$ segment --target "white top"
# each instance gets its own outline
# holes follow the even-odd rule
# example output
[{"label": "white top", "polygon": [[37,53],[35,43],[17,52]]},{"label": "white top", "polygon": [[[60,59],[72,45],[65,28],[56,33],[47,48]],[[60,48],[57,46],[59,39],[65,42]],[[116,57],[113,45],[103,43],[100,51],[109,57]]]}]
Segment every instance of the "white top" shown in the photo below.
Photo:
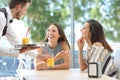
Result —
[{"label": "white top", "polygon": [[90,48],[91,47],[88,47],[87,52],[85,59],[87,62],[87,63],[92,62],[101,62],[102,72],[104,74],[109,76],[116,77],[116,72],[115,65],[112,59],[111,54],[112,53],[110,53],[103,47],[98,47],[94,45]]},{"label": "white top", "polygon": [[[9,7],[6,7],[7,15],[7,26],[8,26],[6,35],[5,36],[8,41],[9,41],[12,46],[16,46],[14,45],[19,44],[21,43],[21,40],[18,38],[20,37],[16,35],[18,34],[13,30],[12,23],[11,25],[10,20],[12,20],[12,15]],[[19,50],[17,50],[13,48],[7,47],[0,45],[0,56],[15,56],[15,57],[19,56]],[[6,19],[3,12],[0,12],[0,40],[1,42],[3,30],[6,24]],[[30,53],[27,52],[26,54],[28,54],[28,55],[36,57],[38,55],[35,53],[31,53],[29,50]]]}]

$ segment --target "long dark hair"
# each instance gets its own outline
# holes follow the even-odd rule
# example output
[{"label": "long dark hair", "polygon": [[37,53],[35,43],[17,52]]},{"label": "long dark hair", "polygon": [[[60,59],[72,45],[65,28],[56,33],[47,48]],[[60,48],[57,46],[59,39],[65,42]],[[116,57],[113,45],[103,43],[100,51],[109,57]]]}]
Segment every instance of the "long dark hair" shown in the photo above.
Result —
[{"label": "long dark hair", "polygon": [[[70,46],[64,32],[61,26],[57,23],[53,23],[48,26],[48,29],[50,25],[55,25],[57,28],[60,36],[61,36],[58,40],[58,42],[62,42],[65,41],[69,47],[70,49]],[[45,42],[49,42],[48,41],[47,35],[43,41]]]},{"label": "long dark hair", "polygon": [[109,52],[113,52],[112,48],[110,46],[105,39],[105,37],[103,27],[98,21],[92,19],[87,21],[89,23],[90,27],[91,36],[91,40],[92,44],[96,42],[101,42],[103,44],[104,48],[108,50]]},{"label": "long dark hair", "polygon": [[16,5],[21,4],[23,6],[27,3],[31,3],[31,0],[10,0],[9,3],[9,7],[10,9],[15,8]]}]

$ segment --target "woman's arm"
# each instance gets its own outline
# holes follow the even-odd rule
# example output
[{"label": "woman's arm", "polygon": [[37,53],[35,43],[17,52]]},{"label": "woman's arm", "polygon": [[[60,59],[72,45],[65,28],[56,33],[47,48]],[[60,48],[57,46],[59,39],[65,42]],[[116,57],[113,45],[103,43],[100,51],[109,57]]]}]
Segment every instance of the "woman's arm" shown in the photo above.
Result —
[{"label": "woman's arm", "polygon": [[58,59],[63,59],[64,61],[64,63],[56,65],[53,67],[49,69],[69,69],[70,67],[70,50],[66,42],[62,42],[61,44],[62,46],[62,50],[64,50],[58,53],[57,54],[55,57],[55,61],[60,60]]},{"label": "woman's arm", "polygon": [[35,70],[43,70],[47,69],[47,63],[46,62],[39,59],[34,59],[34,64]]},{"label": "woman's arm", "polygon": [[81,50],[78,50],[79,54],[78,55],[78,61],[81,71],[85,70],[88,66],[85,62],[85,60],[83,58],[83,54]]},{"label": "woman's arm", "polygon": [[[38,70],[47,69],[47,63],[46,65],[47,60],[43,60],[39,59],[35,58],[37,59],[34,59],[34,64],[35,70]],[[39,54],[43,54],[42,53],[43,48],[39,48],[38,51]],[[44,56],[46,56],[45,54]]]},{"label": "woman's arm", "polygon": [[[85,61],[83,57],[83,51],[82,53],[83,49],[83,43],[84,43],[82,39],[79,39],[78,42],[78,46],[79,58],[79,64],[81,71],[85,70],[88,66]],[[102,44],[98,42],[97,42],[92,45],[94,45],[98,47],[102,47]],[[89,46],[89,47],[93,48],[90,46]],[[96,51],[92,52],[93,53]]]},{"label": "woman's arm", "polygon": [[77,40],[78,50],[78,61],[81,71],[85,70],[88,66],[87,65],[85,62],[85,60],[83,58],[83,51],[84,43],[85,43],[83,38],[82,37]]}]

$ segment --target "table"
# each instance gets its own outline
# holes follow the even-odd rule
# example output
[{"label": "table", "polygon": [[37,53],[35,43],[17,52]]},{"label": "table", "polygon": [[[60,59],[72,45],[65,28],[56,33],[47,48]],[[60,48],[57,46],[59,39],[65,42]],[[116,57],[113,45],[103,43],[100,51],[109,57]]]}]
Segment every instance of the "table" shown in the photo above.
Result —
[{"label": "table", "polygon": [[117,80],[117,79],[109,77],[105,75],[101,75],[103,76],[100,78],[90,78],[88,77],[88,73],[83,71],[80,71],[80,69],[72,69],[68,70],[44,70],[40,71],[30,70],[21,70],[21,73],[26,80]]}]

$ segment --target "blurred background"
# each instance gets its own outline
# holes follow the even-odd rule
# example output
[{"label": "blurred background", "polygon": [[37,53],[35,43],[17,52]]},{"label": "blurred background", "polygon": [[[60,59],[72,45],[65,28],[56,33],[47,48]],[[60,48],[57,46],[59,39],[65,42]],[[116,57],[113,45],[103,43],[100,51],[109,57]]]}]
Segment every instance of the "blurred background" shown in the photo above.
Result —
[{"label": "blurred background", "polygon": [[[31,41],[31,43],[36,43],[42,41],[44,38],[46,29],[50,23],[51,24],[52,22],[56,22],[60,24],[64,30],[71,47],[71,59],[72,65],[71,63],[71,68],[78,68],[78,52],[76,44],[76,42],[80,35],[80,30],[85,21],[90,19],[94,19],[100,22],[104,27],[104,28],[106,39],[112,47],[114,50],[118,47],[120,46],[120,36],[119,38],[120,32],[120,28],[119,30],[120,24],[120,4],[119,6],[120,0],[32,0],[32,3],[29,8],[27,14],[21,19],[23,20],[16,20],[11,24],[15,25],[13,27],[18,30],[17,32],[20,38],[24,37],[28,27],[30,28],[29,37]],[[9,58],[1,56],[0,59],[0,73],[4,71],[7,76],[6,71],[9,70],[9,71],[11,70],[7,67],[11,67],[11,64],[7,64],[10,62],[5,61],[3,60],[7,60],[11,62],[14,62],[14,69],[16,69],[18,64],[20,64],[16,61],[19,61],[15,58],[10,58],[12,61],[9,60]],[[0,7],[6,7],[9,0],[0,0]],[[10,45],[4,37],[0,45],[3,44],[6,46]],[[4,67],[2,66],[6,66],[6,68]],[[15,73],[13,70],[13,74]],[[113,56],[114,58],[114,53]],[[85,51],[84,52],[85,54]]]}]

